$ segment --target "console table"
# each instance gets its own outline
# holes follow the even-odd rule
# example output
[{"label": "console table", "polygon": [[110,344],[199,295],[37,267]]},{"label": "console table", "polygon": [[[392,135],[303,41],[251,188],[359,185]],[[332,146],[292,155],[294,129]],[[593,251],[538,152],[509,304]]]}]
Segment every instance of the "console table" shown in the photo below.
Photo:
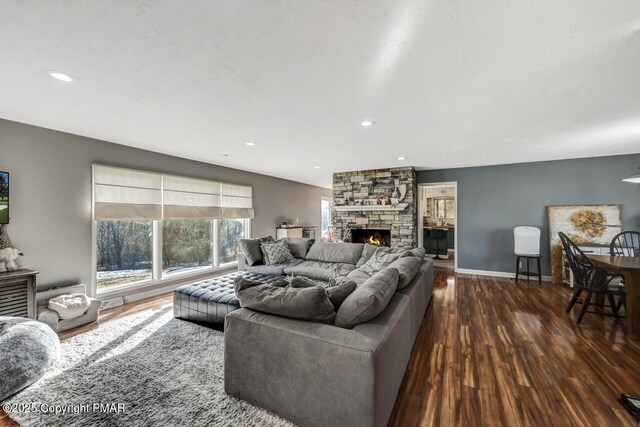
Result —
[{"label": "console table", "polygon": [[4,272],[0,273],[0,316],[6,316],[25,317],[35,319],[36,315],[35,305],[36,285],[36,276],[40,272],[26,269],[20,269],[14,271]]}]

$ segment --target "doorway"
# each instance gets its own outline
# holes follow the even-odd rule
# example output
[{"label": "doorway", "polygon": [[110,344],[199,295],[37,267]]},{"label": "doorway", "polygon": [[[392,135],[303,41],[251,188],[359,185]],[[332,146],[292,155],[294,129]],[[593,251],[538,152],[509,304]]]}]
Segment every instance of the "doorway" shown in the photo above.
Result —
[{"label": "doorway", "polygon": [[458,261],[456,254],[458,235],[458,211],[457,182],[439,182],[437,183],[426,183],[418,185],[418,242],[420,247],[424,247],[428,256],[434,260],[434,268],[441,270],[457,271]]}]

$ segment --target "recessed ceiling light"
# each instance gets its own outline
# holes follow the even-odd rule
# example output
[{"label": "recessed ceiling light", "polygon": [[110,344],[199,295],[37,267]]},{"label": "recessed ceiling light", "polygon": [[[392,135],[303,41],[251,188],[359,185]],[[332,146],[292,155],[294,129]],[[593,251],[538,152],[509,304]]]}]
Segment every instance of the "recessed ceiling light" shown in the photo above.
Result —
[{"label": "recessed ceiling light", "polygon": [[402,161],[408,159],[404,156],[400,156],[396,158],[398,159],[396,160],[398,160]]},{"label": "recessed ceiling light", "polygon": [[64,82],[71,82],[75,80],[75,78],[65,73],[57,71],[51,70],[47,71],[51,77],[57,80]]},{"label": "recessed ceiling light", "polygon": [[361,122],[361,125],[364,127],[368,127],[372,126],[375,122],[371,120],[365,120]]},{"label": "recessed ceiling light", "polygon": [[320,166],[314,166],[314,169],[320,169]]},{"label": "recessed ceiling light", "polygon": [[246,142],[245,145],[250,146],[255,146],[256,144],[252,142]]}]

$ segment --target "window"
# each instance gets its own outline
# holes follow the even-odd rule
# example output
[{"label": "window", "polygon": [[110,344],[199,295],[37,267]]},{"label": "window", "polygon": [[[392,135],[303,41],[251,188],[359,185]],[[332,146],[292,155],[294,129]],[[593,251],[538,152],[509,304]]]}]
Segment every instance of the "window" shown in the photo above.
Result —
[{"label": "window", "polygon": [[249,219],[255,215],[252,206],[252,187],[215,181],[93,164],[93,213],[95,229],[96,249],[95,277],[98,293],[113,291],[120,287],[187,274],[228,265],[237,261],[240,239],[249,236]]},{"label": "window", "polygon": [[331,231],[332,220],[331,213],[332,199],[328,198],[321,198],[321,226],[322,240],[332,240]]},{"label": "window", "polygon": [[213,267],[213,222],[209,219],[184,219],[180,220],[165,220],[162,224],[162,269],[163,277],[181,273],[191,272]]},{"label": "window", "polygon": [[117,286],[149,280],[153,278],[153,222],[146,220],[138,220],[134,221],[97,221],[96,228],[97,269],[96,280],[98,291],[104,291]]},{"label": "window", "polygon": [[451,219],[455,219],[455,200],[451,199],[435,199],[435,213],[436,218]]},{"label": "window", "polygon": [[218,221],[220,248],[220,265],[236,262],[238,254],[240,250],[240,240],[246,236],[247,236],[247,220],[243,219],[222,219]]}]

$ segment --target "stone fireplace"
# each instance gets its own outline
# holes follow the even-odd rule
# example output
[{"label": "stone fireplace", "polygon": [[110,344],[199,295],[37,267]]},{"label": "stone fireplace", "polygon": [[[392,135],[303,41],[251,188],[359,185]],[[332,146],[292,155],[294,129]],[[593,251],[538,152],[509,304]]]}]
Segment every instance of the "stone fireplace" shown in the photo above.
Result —
[{"label": "stone fireplace", "polygon": [[351,231],[351,242],[356,243],[368,243],[380,246],[387,246],[387,247],[391,245],[391,230],[379,229],[364,229],[352,228]]},{"label": "stone fireplace", "polygon": [[[333,177],[333,193],[334,207],[332,214],[334,233],[334,239],[359,242],[361,238],[360,230],[372,230],[379,233],[383,230],[387,240],[386,245],[395,248],[407,248],[417,246],[417,187],[415,170],[411,167],[335,173]],[[396,207],[389,203],[395,189],[403,186],[407,189],[405,196]]]}]

